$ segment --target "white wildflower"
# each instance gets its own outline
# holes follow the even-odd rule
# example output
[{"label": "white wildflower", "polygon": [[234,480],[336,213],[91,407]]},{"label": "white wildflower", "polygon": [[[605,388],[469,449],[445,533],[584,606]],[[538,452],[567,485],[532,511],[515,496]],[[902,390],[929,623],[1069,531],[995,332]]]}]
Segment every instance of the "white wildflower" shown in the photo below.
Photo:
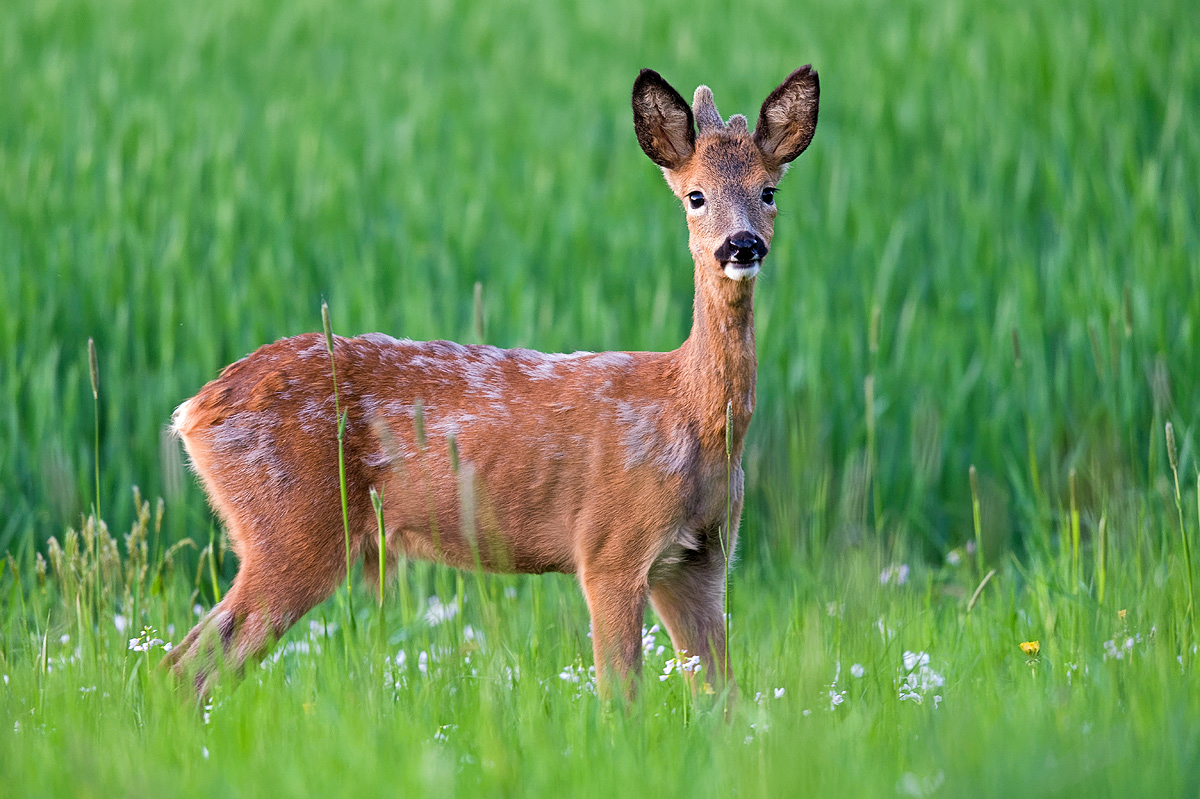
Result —
[{"label": "white wildflower", "polygon": [[1068,685],[1072,685],[1074,674],[1079,668],[1077,663],[1069,662],[1065,664],[1066,672],[1066,676]]},{"label": "white wildflower", "polygon": [[458,614],[459,610],[457,599],[453,599],[447,603],[443,603],[437,595],[431,595],[427,601],[427,608],[423,618],[429,626],[437,626],[454,618]]},{"label": "white wildflower", "polygon": [[778,699],[782,698],[785,694],[785,688],[781,687],[774,690],[774,698]]},{"label": "white wildflower", "polygon": [[669,659],[665,662],[662,675],[659,676],[660,681],[666,681],[673,672],[678,671],[687,673],[700,672],[702,669],[699,656],[693,656],[685,660],[684,657],[687,653],[682,650],[676,653],[676,657]]},{"label": "white wildflower", "polygon": [[559,679],[576,686],[574,697],[579,698],[585,693],[596,694],[595,670],[594,665],[585,669],[581,664],[565,665],[558,675]]},{"label": "white wildflower", "polygon": [[321,651],[321,645],[317,641],[297,640],[287,642],[282,646],[275,649],[267,662],[272,663],[277,663],[285,657],[294,656],[306,656],[314,653],[319,655]]},{"label": "white wildflower", "polygon": [[853,678],[860,678],[864,676],[865,670],[863,664],[856,663],[851,666],[850,673]]},{"label": "white wildflower", "polygon": [[146,626],[142,631],[138,637],[129,639],[128,650],[140,652],[148,652],[157,647],[163,647],[165,651],[169,651],[171,645],[167,642],[157,636],[157,631],[152,627]]},{"label": "white wildflower", "polygon": [[[944,678],[930,667],[930,657],[928,653],[922,652],[914,652],[906,650],[902,655],[903,665],[900,676],[900,683],[898,692],[900,701],[914,701],[919,704],[923,702],[923,697],[933,689],[942,687],[945,683]],[[938,696],[935,700],[935,709],[940,700]]]},{"label": "white wildflower", "polygon": [[129,621],[126,617],[120,614],[114,614],[114,625],[118,633],[122,633],[128,628]]},{"label": "white wildflower", "polygon": [[921,778],[912,773],[906,773],[901,777],[896,786],[896,790],[898,794],[916,797],[925,797],[933,795],[941,786],[945,779],[943,770],[928,777]]},{"label": "white wildflower", "polygon": [[[647,629],[643,627],[642,632],[642,647],[644,655],[649,655],[656,647],[656,635],[660,630],[659,625],[656,624]],[[662,645],[657,647],[660,653],[663,649]]]},{"label": "white wildflower", "polygon": [[877,620],[876,626],[884,641],[887,642],[894,638],[896,633],[890,626],[886,625],[882,617]]},{"label": "white wildflower", "polygon": [[887,585],[893,583],[898,586],[906,584],[909,573],[909,566],[906,564],[891,564],[884,569],[880,575],[880,581],[881,585]]},{"label": "white wildflower", "polygon": [[1119,643],[1115,639],[1111,640],[1105,641],[1103,645],[1105,652],[1102,659],[1106,660],[1111,659],[1122,660],[1127,654],[1132,655],[1135,644],[1141,642],[1141,635],[1133,637],[1128,637]]},{"label": "white wildflower", "polygon": [[328,622],[321,620],[311,619],[309,622],[309,638],[313,640],[326,637],[335,633],[338,629],[338,624],[335,622]]}]

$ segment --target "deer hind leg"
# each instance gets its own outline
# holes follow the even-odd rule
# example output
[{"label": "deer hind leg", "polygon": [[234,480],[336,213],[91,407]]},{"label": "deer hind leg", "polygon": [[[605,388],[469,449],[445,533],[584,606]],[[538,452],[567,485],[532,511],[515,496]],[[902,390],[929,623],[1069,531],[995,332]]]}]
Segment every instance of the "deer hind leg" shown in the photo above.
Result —
[{"label": "deer hind leg", "polygon": [[736,692],[736,683],[728,666],[724,618],[724,558],[718,548],[714,554],[711,550],[694,554],[695,559],[678,565],[654,581],[650,589],[650,602],[666,628],[677,651],[686,652],[686,657],[699,656],[702,668],[699,674],[687,674],[694,690],[698,690],[706,684],[718,693],[727,686],[731,696]]},{"label": "deer hind leg", "polygon": [[627,574],[614,574],[587,570],[580,578],[591,616],[594,657],[597,673],[598,693],[604,698],[610,698],[618,692],[629,702],[636,696],[636,682],[640,676],[642,661],[641,634],[647,589],[644,579],[632,578]]},{"label": "deer hind leg", "polygon": [[273,643],[309,610],[329,597],[344,578],[346,566],[344,544],[341,536],[326,533],[314,535],[235,535],[230,536],[244,543],[256,542],[244,552],[244,559],[230,591],[188,634],[163,662],[179,676],[190,680],[199,698],[206,696],[218,671],[224,668],[239,675],[248,661],[261,659]]}]

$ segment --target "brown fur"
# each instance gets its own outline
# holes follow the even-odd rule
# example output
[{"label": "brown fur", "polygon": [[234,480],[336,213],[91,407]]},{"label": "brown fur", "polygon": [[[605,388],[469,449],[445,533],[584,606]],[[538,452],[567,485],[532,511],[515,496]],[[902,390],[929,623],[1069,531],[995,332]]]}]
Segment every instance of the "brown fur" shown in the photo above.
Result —
[{"label": "brown fur", "polygon": [[[816,123],[817,74],[806,68],[793,74],[762,107],[772,135],[766,144],[749,134],[741,116],[723,124],[706,87],[698,90],[694,112],[658,74],[645,69],[635,83],[633,101],[638,140],[679,198],[703,191],[705,208],[687,213],[695,269],[695,313],[692,333],[677,351],[558,355],[438,342],[399,341],[379,334],[334,340],[339,395],[347,420],[344,440],[352,559],[365,558],[371,575],[382,556],[391,564],[401,555],[502,572],[577,574],[588,603],[602,691],[617,683],[630,692],[641,663],[640,635],[645,603],[650,600],[678,648],[702,657],[705,679],[720,687],[724,675],[723,574],[725,560],[718,537],[731,491],[735,524],[744,499],[741,451],[755,401],[754,278],[734,279],[715,255],[733,234],[746,230],[770,245],[775,210],[761,198],[810,138]],[[233,364],[175,412],[174,424],[242,563],[232,589],[172,652],[168,661],[203,694],[220,657],[238,669],[331,592],[345,577],[346,560],[338,482],[337,427],[329,359],[324,338],[314,333],[274,342]],[[383,496],[387,551],[378,552],[370,487]],[[733,481],[726,485],[725,415],[732,401]]]}]

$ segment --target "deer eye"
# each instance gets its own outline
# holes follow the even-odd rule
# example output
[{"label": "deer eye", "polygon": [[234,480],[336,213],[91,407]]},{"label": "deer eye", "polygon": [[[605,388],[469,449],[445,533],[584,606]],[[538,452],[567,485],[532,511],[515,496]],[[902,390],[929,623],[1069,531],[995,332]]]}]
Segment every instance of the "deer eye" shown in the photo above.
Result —
[{"label": "deer eye", "polygon": [[693,191],[687,195],[688,202],[691,209],[697,210],[703,207],[706,201],[704,195],[698,191]]},{"label": "deer eye", "polygon": [[776,189],[772,187],[768,187],[763,189],[761,197],[762,197],[762,202],[767,205],[773,205]]}]

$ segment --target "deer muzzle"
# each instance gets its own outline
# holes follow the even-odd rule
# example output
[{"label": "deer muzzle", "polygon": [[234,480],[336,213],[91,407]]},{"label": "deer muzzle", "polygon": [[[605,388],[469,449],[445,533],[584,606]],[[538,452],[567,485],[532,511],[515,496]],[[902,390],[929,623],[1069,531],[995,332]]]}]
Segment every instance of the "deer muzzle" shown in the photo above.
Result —
[{"label": "deer muzzle", "polygon": [[740,281],[754,277],[759,271],[762,259],[768,254],[768,246],[760,237],[749,231],[740,231],[731,235],[714,253],[715,258],[721,263],[725,275],[731,279]]}]

